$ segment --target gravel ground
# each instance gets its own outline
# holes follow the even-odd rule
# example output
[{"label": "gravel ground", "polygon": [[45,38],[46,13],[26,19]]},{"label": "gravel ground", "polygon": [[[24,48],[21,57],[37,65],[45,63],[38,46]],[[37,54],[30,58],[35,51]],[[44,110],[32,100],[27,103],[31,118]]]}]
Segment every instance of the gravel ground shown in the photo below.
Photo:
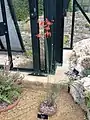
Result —
[{"label": "gravel ground", "polygon": [[[22,98],[17,106],[13,109],[7,112],[3,113],[0,114],[0,120],[37,120],[38,107],[40,103],[40,101],[42,101],[46,93],[44,90],[45,89],[38,89],[40,90],[36,89],[37,90],[33,89],[33,90],[29,88],[27,89],[25,89],[23,94]],[[68,94],[67,89],[63,88],[65,89],[62,88],[60,92],[60,96],[59,94],[57,105],[58,107],[57,113],[53,116],[48,119],[51,120],[86,120],[84,119],[85,117],[84,113],[78,105],[74,103],[72,97]]]}]

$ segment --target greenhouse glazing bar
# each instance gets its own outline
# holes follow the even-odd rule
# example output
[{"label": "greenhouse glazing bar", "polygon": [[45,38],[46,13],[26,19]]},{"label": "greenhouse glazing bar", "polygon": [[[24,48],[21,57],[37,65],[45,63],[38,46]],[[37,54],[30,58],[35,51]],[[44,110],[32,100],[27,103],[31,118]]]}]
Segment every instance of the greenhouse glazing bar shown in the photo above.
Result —
[{"label": "greenhouse glazing bar", "polygon": [[38,20],[38,0],[29,0],[29,7],[30,15],[31,21],[30,19],[31,23],[31,29],[32,41],[32,45],[33,59],[33,66],[34,72],[39,73],[40,71],[40,45],[39,38],[36,37],[37,34],[39,34],[39,25],[37,24]]},{"label": "greenhouse glazing bar", "polygon": [[[2,0],[0,1],[1,3],[2,15],[3,19],[3,23],[4,25],[2,29],[4,30],[4,32],[6,39],[7,50],[8,54],[8,58],[10,62],[10,68],[12,68],[13,67],[12,56],[11,48],[10,43],[9,33],[8,30],[7,19],[5,7],[5,4],[4,0]],[[1,35],[0,34],[0,36],[1,36]]]}]

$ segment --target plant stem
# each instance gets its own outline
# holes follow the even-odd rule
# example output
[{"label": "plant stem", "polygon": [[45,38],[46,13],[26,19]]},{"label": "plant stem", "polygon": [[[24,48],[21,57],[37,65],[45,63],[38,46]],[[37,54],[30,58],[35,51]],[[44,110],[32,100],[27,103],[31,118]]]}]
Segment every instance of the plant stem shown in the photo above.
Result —
[{"label": "plant stem", "polygon": [[50,81],[49,74],[49,58],[48,54],[49,56],[48,51],[48,45],[46,37],[45,39],[45,45],[46,55],[46,59],[47,71],[47,99],[49,96],[49,79]]}]

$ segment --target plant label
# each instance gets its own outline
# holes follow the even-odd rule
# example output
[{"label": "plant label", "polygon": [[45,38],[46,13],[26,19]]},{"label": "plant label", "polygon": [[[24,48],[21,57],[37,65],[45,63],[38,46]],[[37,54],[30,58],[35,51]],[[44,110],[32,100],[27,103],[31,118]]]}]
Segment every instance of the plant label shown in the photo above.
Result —
[{"label": "plant label", "polygon": [[37,116],[38,120],[48,120],[48,115],[44,114],[41,113],[40,115],[40,112]]}]

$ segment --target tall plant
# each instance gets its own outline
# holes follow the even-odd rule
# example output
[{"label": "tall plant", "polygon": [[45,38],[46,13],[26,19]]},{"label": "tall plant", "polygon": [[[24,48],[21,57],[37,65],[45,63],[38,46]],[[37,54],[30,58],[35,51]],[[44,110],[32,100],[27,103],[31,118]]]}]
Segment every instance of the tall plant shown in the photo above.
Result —
[{"label": "tall plant", "polygon": [[[46,17],[45,21],[39,21],[39,26],[41,30],[39,35],[38,33],[36,36],[36,37],[42,39],[43,40],[45,44],[46,56],[47,70],[48,75],[49,73],[49,58],[48,49],[48,45],[47,41],[49,37],[50,39],[51,35],[51,27],[53,24],[53,20],[50,22]],[[44,29],[43,33],[42,30],[42,29]]]},{"label": "tall plant", "polygon": [[48,45],[48,41],[51,36],[51,27],[53,24],[54,20],[49,21],[46,17],[45,21],[41,21],[40,20],[39,25],[42,30],[42,26],[44,28],[44,32],[41,31],[41,33],[36,35],[36,37],[37,37],[44,40],[46,53],[46,57],[47,71],[47,76],[48,74],[47,79],[47,97],[45,101],[41,103],[40,108],[40,112],[42,112],[46,114],[51,115],[55,113],[56,111],[56,105],[54,99],[55,101],[56,96],[55,91],[54,91],[56,87],[57,86],[52,85],[51,91],[50,89],[49,86],[50,88],[49,83],[50,79],[49,70],[49,56]]}]

